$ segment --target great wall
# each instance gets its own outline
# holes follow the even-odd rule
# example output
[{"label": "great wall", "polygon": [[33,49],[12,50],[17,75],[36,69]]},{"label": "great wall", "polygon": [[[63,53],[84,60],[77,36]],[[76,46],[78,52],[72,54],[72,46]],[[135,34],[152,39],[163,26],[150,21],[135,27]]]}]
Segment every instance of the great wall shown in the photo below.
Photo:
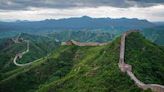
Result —
[{"label": "great wall", "polygon": [[[136,32],[140,32],[137,30],[133,31],[128,31],[122,34],[120,44],[120,56],[118,65],[120,69],[123,73],[127,73],[127,74],[135,83],[138,87],[144,90],[149,89],[149,88],[154,92],[164,92],[164,87],[163,85],[155,84],[146,84],[141,81],[136,77],[132,71],[132,66],[128,64],[127,65],[124,61],[125,53],[125,44],[126,36],[127,36],[131,33]],[[101,46],[109,44],[107,43],[95,43],[97,42],[93,43],[95,42],[83,43],[72,40],[68,40],[70,41],[64,42],[63,41],[62,45],[67,45],[67,46],[71,45],[82,46]]]},{"label": "great wall", "polygon": [[68,40],[70,41],[64,42],[63,41],[61,45],[70,45],[83,46],[100,46],[107,45],[109,43],[105,43],[91,42],[79,42],[72,40]]},{"label": "great wall", "polygon": [[31,64],[32,63],[34,62],[31,62],[23,64],[19,64],[17,61],[17,60],[22,58],[23,56],[24,55],[28,53],[29,51],[29,40],[25,40],[22,38],[20,38],[20,34],[21,35],[20,33],[14,40],[14,38],[12,39],[15,44],[17,44],[23,42],[27,43],[27,45],[26,50],[20,53],[17,53],[14,58],[13,61],[13,63],[17,66],[26,66]]},{"label": "great wall", "polygon": [[137,31],[129,31],[125,32],[121,37],[120,50],[120,57],[118,65],[121,71],[125,73],[125,71],[128,75],[135,83],[138,87],[143,89],[144,90],[148,89],[149,88],[154,92],[164,92],[164,86],[163,85],[153,84],[146,84],[141,81],[138,79],[137,78],[132,71],[132,66],[128,64],[127,64],[124,62],[125,58],[124,60],[125,52],[125,47],[126,35],[127,37],[130,33],[135,32],[139,32]]},{"label": "great wall", "polygon": [[14,64],[17,66],[24,66],[29,65],[33,62],[26,63],[24,64],[20,64],[16,62],[18,60],[16,59],[21,59],[23,56],[24,55],[29,52],[29,41],[27,40],[25,40],[23,41],[27,43],[27,47],[25,51],[20,53],[16,54],[13,60]]}]

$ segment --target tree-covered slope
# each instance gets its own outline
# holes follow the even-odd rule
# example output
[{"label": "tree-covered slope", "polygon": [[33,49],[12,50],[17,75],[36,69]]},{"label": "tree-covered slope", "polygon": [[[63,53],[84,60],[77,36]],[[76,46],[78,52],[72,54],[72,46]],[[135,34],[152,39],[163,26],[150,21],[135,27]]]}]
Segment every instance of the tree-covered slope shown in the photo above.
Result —
[{"label": "tree-covered slope", "polygon": [[82,42],[105,42],[112,41],[115,37],[116,36],[114,32],[113,33],[107,32],[105,32],[101,30],[102,31],[90,30],[84,30],[82,31],[65,31],[55,32],[48,35],[51,37],[57,39],[61,41],[64,41],[73,40],[71,39],[76,40]]},{"label": "tree-covered slope", "polygon": [[[29,40],[30,42],[30,49],[28,53],[24,55],[22,59],[18,60],[19,63],[24,63],[31,62],[42,57],[46,55],[54,50],[59,46],[59,43],[55,42],[55,40],[48,38],[40,36],[36,36],[25,34],[21,34],[20,38],[21,37],[25,39],[25,40]],[[12,38],[4,38],[6,39],[1,39],[0,42],[0,80],[3,79],[3,75],[6,73],[18,68],[20,68],[15,65],[14,66],[13,59],[17,53],[21,52],[26,50],[27,46],[27,43],[25,42],[19,43],[15,43],[10,39]]]},{"label": "tree-covered slope", "polygon": [[16,54],[25,50],[26,50],[26,43],[22,43],[16,44],[10,39],[0,39],[2,40],[0,46],[1,47],[0,52],[0,80],[3,74],[4,73],[6,72],[17,68],[13,63],[13,59]]},{"label": "tree-covered slope", "polygon": [[149,41],[144,38],[146,37],[144,37],[138,33],[131,33],[126,39],[126,48],[125,57],[125,61],[133,66],[133,71],[136,76],[142,81],[146,83],[153,83],[160,84],[164,85],[164,49]]},{"label": "tree-covered slope", "polygon": [[[52,76],[56,76],[56,79],[58,79],[63,76],[68,72],[71,67],[72,63],[73,65],[72,61],[74,53],[73,49],[76,49],[70,47],[71,52],[69,51],[65,51],[65,49],[64,48],[60,50],[61,51],[52,56],[59,58],[53,58],[53,57],[49,58],[46,57],[42,58],[37,62],[33,63],[33,65],[22,67],[10,72],[16,72],[8,77],[8,73],[6,73],[5,77],[7,78],[3,80],[0,83],[0,88],[2,92],[28,92],[35,91],[38,86],[43,83],[52,78],[50,77]],[[56,62],[60,60],[61,62]],[[62,62],[63,61],[68,61],[66,62]],[[59,54],[61,53],[62,55]],[[64,66],[66,67],[63,67]]]},{"label": "tree-covered slope", "polygon": [[60,44],[60,42],[56,42],[56,40],[51,38],[41,36],[33,35],[25,34],[21,34],[23,35],[19,36],[25,39],[30,41],[29,45],[30,44],[29,50],[30,49],[28,53],[25,55],[23,57],[19,62],[22,63],[30,62],[37,59],[42,57],[50,53],[57,48]]}]

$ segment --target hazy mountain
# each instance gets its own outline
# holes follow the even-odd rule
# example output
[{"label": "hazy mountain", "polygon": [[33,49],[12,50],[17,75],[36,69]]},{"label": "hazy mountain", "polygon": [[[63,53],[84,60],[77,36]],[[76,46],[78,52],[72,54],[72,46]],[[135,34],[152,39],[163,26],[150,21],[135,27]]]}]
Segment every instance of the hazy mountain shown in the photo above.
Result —
[{"label": "hazy mountain", "polygon": [[160,26],[153,27],[151,28],[147,28],[142,30],[143,33],[146,37],[147,38],[151,40],[153,42],[160,45],[164,45],[164,25],[160,25]]},{"label": "hazy mountain", "polygon": [[164,26],[164,22],[152,22],[158,26]]},{"label": "hazy mountain", "polygon": [[53,19],[49,19],[41,21],[25,21],[7,22],[0,22],[0,29],[1,31],[14,30],[32,30],[30,29],[41,31],[45,30],[60,29],[79,29],[103,29],[120,30],[137,29],[148,28],[154,26],[154,24],[146,20],[142,20],[135,18],[131,19],[125,18],[114,19],[108,18],[92,18],[87,16],[83,16],[83,17],[76,18],[58,19],[59,20]]}]

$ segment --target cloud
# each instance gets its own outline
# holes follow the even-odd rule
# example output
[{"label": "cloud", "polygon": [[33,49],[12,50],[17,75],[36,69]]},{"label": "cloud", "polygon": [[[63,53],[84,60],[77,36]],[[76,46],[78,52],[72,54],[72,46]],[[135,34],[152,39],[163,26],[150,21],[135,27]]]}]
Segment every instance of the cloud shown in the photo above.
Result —
[{"label": "cloud", "polygon": [[0,13],[1,20],[36,20],[53,19],[65,18],[72,17],[79,17],[85,15],[97,18],[103,17],[118,18],[124,17],[129,18],[133,18],[146,19],[150,21],[164,21],[163,15],[164,15],[163,9],[164,11],[164,5],[157,5],[159,6],[144,7],[140,8],[136,7],[126,8],[117,8],[108,6],[96,7],[97,8],[91,7],[81,8],[65,9],[61,9],[43,8],[31,8],[31,10],[23,11],[25,10],[19,11],[1,12]]},{"label": "cloud", "polygon": [[135,5],[139,7],[148,7],[158,5],[163,5],[164,4],[164,0],[128,0],[131,4],[132,2],[134,6]]},{"label": "cloud", "polygon": [[38,8],[48,8],[63,9],[70,8],[93,7],[112,6],[111,7],[125,8],[137,6],[138,7],[148,7],[160,4],[164,4],[164,0],[1,0],[0,3],[0,9],[3,10],[27,10],[31,8],[31,7]]},{"label": "cloud", "polygon": [[123,17],[132,18],[136,18],[147,19],[151,21],[164,21],[164,17],[163,19],[164,13],[164,0],[0,0],[0,19],[3,20],[15,20],[19,19],[24,20],[41,20],[49,18],[59,18],[74,17],[86,15],[94,17],[105,17],[118,18]]}]

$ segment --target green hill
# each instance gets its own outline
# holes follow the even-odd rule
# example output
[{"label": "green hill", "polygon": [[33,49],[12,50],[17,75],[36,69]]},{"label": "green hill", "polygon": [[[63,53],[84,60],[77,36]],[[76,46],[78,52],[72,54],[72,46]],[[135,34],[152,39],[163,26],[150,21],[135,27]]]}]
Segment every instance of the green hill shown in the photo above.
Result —
[{"label": "green hill", "polygon": [[152,43],[144,38],[143,36],[138,33],[130,33],[132,34],[128,36],[126,42],[126,46],[125,61],[133,66],[134,69],[133,70],[134,74],[141,80],[146,83],[153,83],[160,84],[164,85],[164,54],[164,50],[163,48],[156,45],[157,44]]},{"label": "green hill", "polygon": [[[17,62],[22,63],[24,63],[31,62],[42,57],[46,55],[57,48],[59,44],[60,43],[55,42],[55,40],[45,37],[40,36],[36,36],[25,34],[21,34],[20,38],[21,37],[25,39],[30,41],[30,49],[28,53],[23,56],[24,57]],[[18,52],[20,52],[25,51],[27,47],[26,46],[27,43],[24,42],[20,43],[14,43],[11,38],[4,38],[6,39],[1,39],[0,42],[0,60],[1,58],[0,65],[0,80],[4,78],[3,75],[6,73],[16,69],[18,68],[20,68],[15,65],[14,66],[13,59]]]},{"label": "green hill", "polygon": [[[131,79],[126,74],[122,73],[118,67],[119,57],[120,38],[118,38],[108,45],[104,46],[90,47],[66,46],[62,46],[48,56],[43,57],[36,62],[29,66],[22,67],[4,74],[5,78],[0,81],[0,91],[5,92],[143,92],[143,90],[137,87]],[[148,83],[158,83],[163,84],[161,72],[163,72],[162,67],[163,63],[162,61],[164,54],[164,50],[152,43],[147,40],[141,35],[137,33],[133,33],[128,36],[126,44],[127,44],[125,56],[126,56],[126,62],[134,66],[133,70],[138,78],[146,82],[148,78],[152,80]],[[145,67],[149,69],[154,68],[151,70],[144,74],[139,71],[145,71],[141,69],[144,69],[141,64]],[[142,58],[146,58],[139,64],[138,58],[140,54],[144,54]],[[158,67],[154,67],[151,60],[150,62],[146,61],[152,59],[152,54],[153,54],[153,59]],[[139,45],[142,44],[146,49],[145,54],[139,50],[143,47]],[[147,75],[147,73],[153,74],[146,77],[146,79],[141,75]],[[154,71],[160,74],[158,76],[154,76]],[[150,50],[154,53],[146,53]],[[159,57],[159,59],[155,58],[154,57]],[[145,91],[150,92],[150,90]],[[136,61],[137,63],[138,65],[136,65]]]}]

